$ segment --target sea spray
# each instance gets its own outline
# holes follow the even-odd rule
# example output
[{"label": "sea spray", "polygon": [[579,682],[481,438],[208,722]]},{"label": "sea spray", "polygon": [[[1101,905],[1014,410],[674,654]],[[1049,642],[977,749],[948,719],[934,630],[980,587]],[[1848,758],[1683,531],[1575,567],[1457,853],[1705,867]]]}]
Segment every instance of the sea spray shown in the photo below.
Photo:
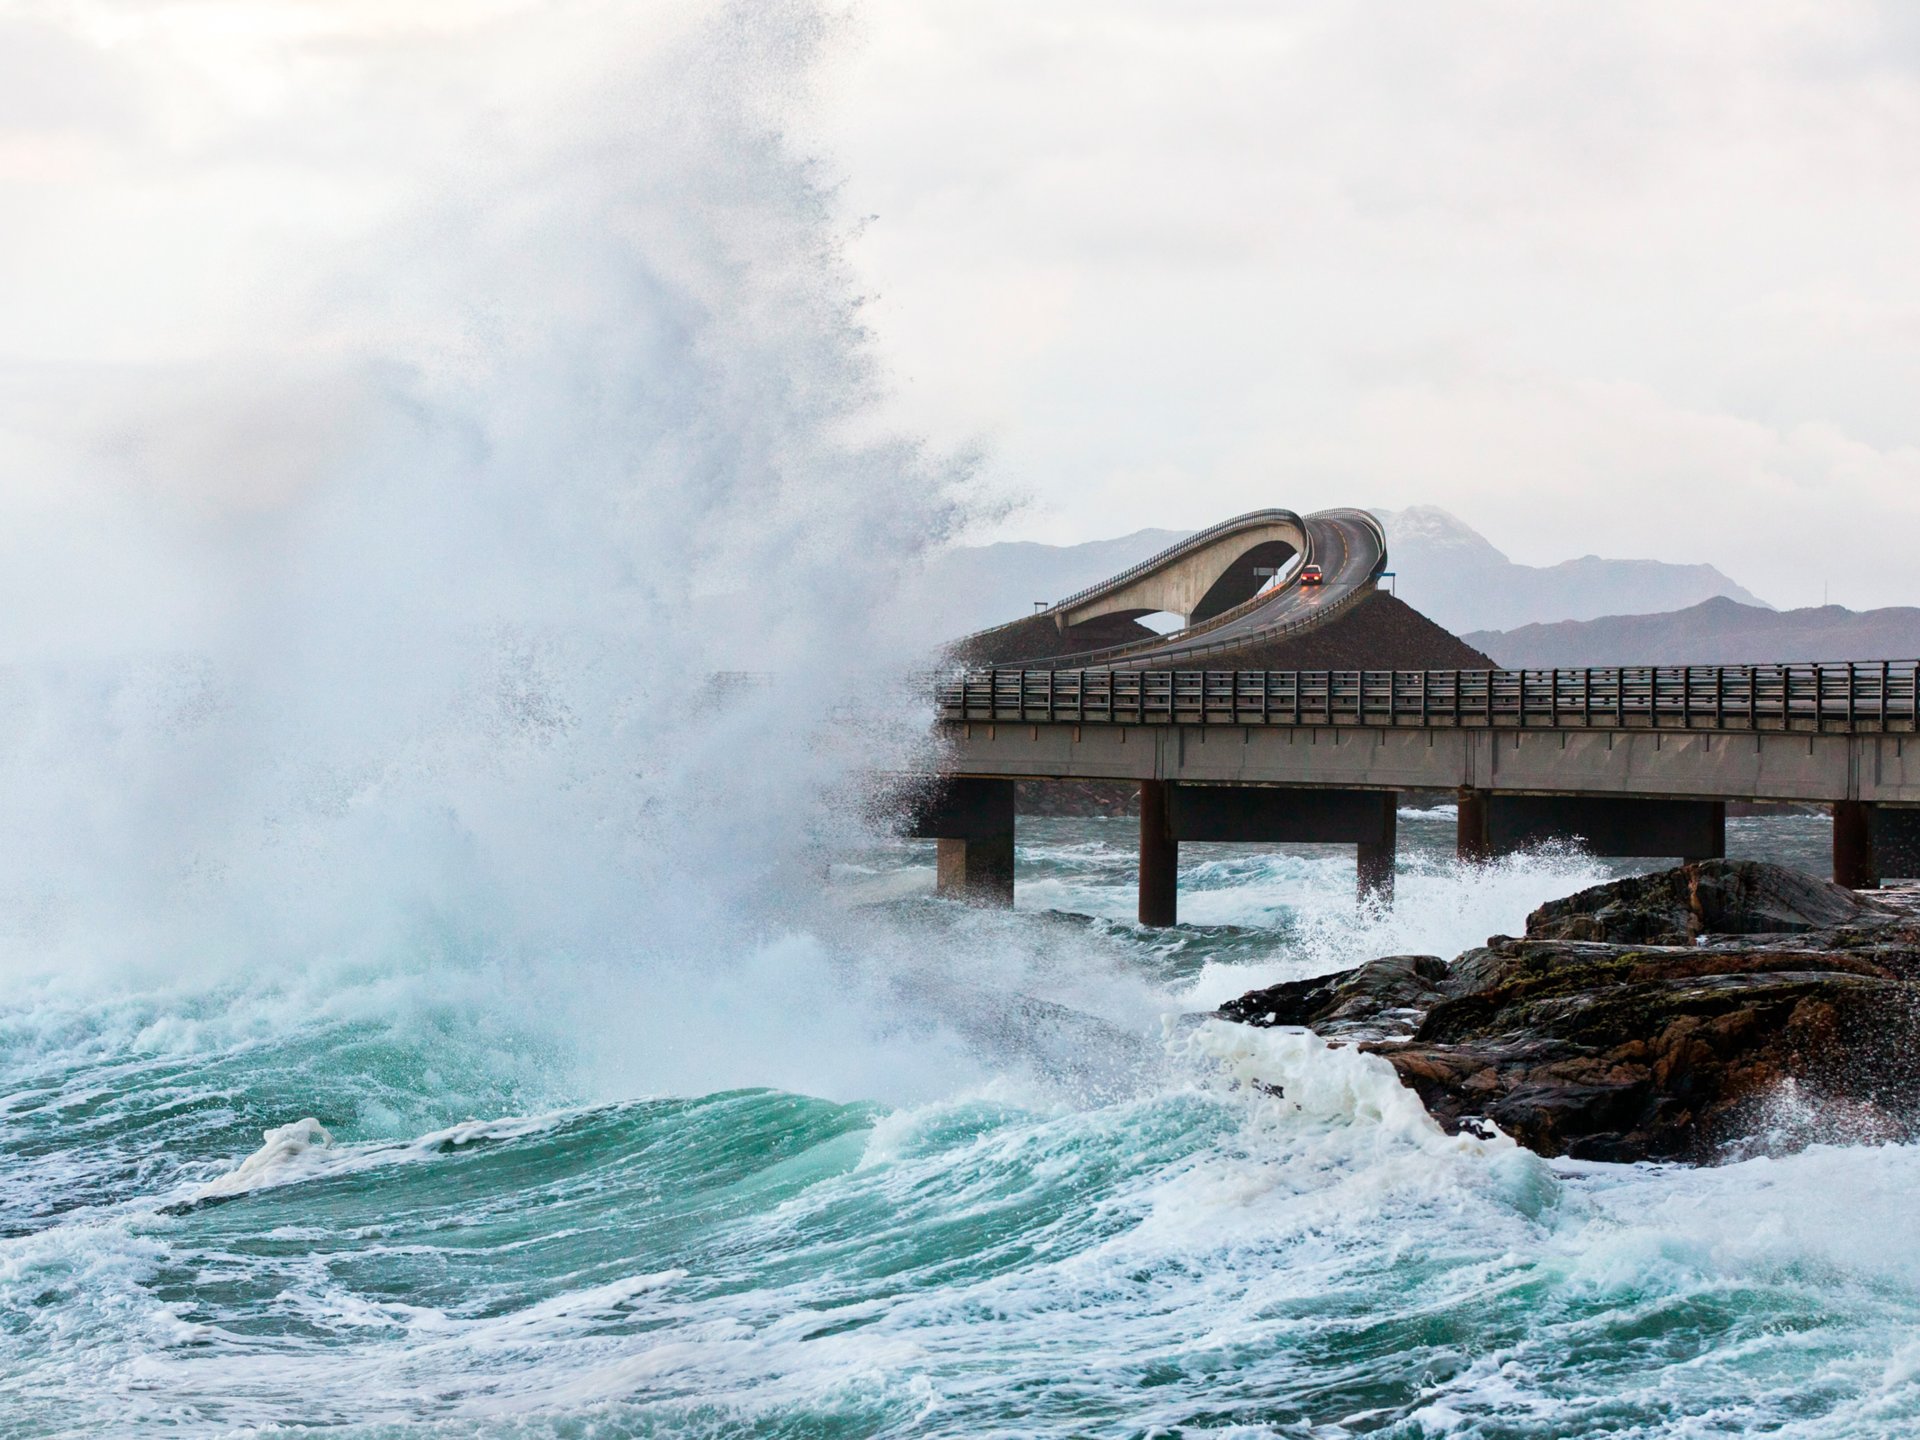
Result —
[{"label": "sea spray", "polygon": [[[888,608],[896,581],[962,514],[958,469],[867,423],[878,390],[822,172],[787,132],[830,20],[807,5],[745,5],[717,15],[586,4],[565,25],[537,6],[439,18],[410,49],[404,88],[371,38],[292,14],[266,24],[249,55],[274,99],[205,87],[206,45],[247,44],[177,7],[127,22],[155,46],[131,52],[98,42],[85,6],[73,34],[100,67],[136,66],[151,104],[195,116],[177,179],[232,180],[232,156],[285,178],[299,210],[357,186],[351,241],[331,247],[252,237],[287,260],[266,286],[227,297],[260,321],[209,330],[222,358],[168,359],[98,389],[90,429],[55,423],[61,399],[34,388],[0,396],[0,420],[45,442],[5,495],[4,532],[60,559],[12,569],[0,650],[0,776],[10,800],[0,831],[0,984],[47,994],[89,984],[177,995],[185,975],[287,1010],[413,1012],[428,1023],[478,1003],[539,1069],[624,1054],[611,1087],[680,1084],[680,1057],[734,1053],[751,1079],[758,1044],[797,1046],[785,1016],[812,1012],[830,1052],[864,1023],[806,929],[825,856],[855,825],[865,775],[910,766],[927,737],[925,701],[897,683],[925,635]],[[404,111],[417,89],[461,96],[460,105]],[[159,253],[144,280],[160,296],[176,279]],[[182,338],[158,328],[145,339],[163,355]],[[804,1064],[756,1071],[794,1084]]]}]

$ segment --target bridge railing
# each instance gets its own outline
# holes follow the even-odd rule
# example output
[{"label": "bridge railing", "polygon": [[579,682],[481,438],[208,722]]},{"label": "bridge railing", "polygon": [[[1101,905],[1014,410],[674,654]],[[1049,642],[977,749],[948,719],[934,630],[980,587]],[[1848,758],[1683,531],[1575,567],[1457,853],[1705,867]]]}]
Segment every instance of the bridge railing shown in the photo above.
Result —
[{"label": "bridge railing", "polygon": [[1825,664],[1462,671],[1276,671],[995,669],[975,671],[940,682],[938,696],[941,718],[951,721],[1098,724],[1216,724],[1298,726],[1470,727],[1728,730],[1799,730],[1841,733],[1913,733],[1920,725],[1916,707],[1920,661]]}]

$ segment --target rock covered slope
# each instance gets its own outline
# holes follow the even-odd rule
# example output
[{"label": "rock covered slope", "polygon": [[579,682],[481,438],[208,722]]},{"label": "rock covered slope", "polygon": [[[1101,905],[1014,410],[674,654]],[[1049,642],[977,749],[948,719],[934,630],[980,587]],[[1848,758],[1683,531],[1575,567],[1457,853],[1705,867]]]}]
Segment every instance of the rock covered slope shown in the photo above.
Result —
[{"label": "rock covered slope", "polygon": [[1377,590],[1322,626],[1265,644],[1244,647],[1219,660],[1208,657],[1206,667],[1284,670],[1377,669],[1493,669],[1490,658],[1409,605],[1386,592]]},{"label": "rock covered slope", "polygon": [[1536,910],[1522,938],[1498,936],[1448,963],[1434,956],[1388,956],[1344,973],[1257,990],[1221,1008],[1222,1017],[1257,1026],[1304,1026],[1383,1056],[1442,1124],[1452,1130],[1494,1124],[1539,1153],[1589,1159],[1710,1161],[1755,1149],[1791,1148],[1818,1140],[1905,1140],[1920,1135],[1920,919],[1780,866],[1709,860],[1595,888]]}]

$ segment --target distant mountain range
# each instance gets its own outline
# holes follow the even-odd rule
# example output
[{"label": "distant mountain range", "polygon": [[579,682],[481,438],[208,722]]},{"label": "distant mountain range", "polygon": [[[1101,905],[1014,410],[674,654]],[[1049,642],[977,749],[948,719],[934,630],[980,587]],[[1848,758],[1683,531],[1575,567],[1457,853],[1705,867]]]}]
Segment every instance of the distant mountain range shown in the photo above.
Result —
[{"label": "distant mountain range", "polygon": [[[1712,566],[1584,557],[1545,567],[1516,564],[1467,524],[1437,507],[1420,506],[1398,511],[1374,510],[1386,527],[1396,595],[1453,632],[1511,629],[1532,624],[1679,609],[1719,595],[1761,609],[1765,604]],[[1017,541],[953,549],[935,556],[906,598],[946,639],[1031,614],[1036,601],[1050,602],[1105,578],[1192,533],[1185,530],[1147,529],[1116,538],[1067,547]]]},{"label": "distant mountain range", "polygon": [[1902,607],[1856,612],[1833,606],[1780,612],[1719,597],[1686,608],[1659,614],[1633,614],[1469,633],[1461,638],[1508,668],[1584,667],[1623,664],[1736,664],[1820,660],[1834,661],[1920,658],[1920,608]]},{"label": "distant mountain range", "polygon": [[1543,567],[1515,563],[1477,532],[1446,511],[1429,505],[1395,511],[1373,510],[1386,529],[1398,596],[1453,632],[1509,630],[1524,625],[1676,610],[1724,596],[1747,606],[1767,609],[1765,603],[1711,565],[1585,556]]}]

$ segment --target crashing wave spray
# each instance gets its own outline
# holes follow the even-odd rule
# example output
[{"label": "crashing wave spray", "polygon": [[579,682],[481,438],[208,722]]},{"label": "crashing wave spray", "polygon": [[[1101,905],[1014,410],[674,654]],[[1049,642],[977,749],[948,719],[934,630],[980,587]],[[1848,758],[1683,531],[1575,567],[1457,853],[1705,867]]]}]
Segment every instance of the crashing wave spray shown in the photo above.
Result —
[{"label": "crashing wave spray", "polygon": [[[864,438],[877,385],[821,177],[781,131],[827,26],[807,4],[741,5],[709,24],[679,10],[590,5],[419,10],[408,20],[290,15],[252,35],[207,29],[190,6],[128,15],[83,6],[66,43],[105,74],[137,71],[152,123],[189,115],[176,188],[239,187],[239,201],[307,219],[306,235],[262,237],[273,285],[247,294],[251,323],[146,337],[164,364],[84,367],[87,423],[65,423],[67,395],[15,384],[3,398],[9,475],[0,787],[0,947],[12,982],[134,968],[165,984],[187,971],[255,984],[383,971],[399,953],[492,968],[486,983],[549,1015],[575,1003],[540,977],[562,963],[614,983],[635,966],[700,970],[782,931],[808,904],[852,764],[820,737],[835,706],[857,694],[868,712],[908,652],[883,619],[896,577],[957,518],[958,473],[903,442]],[[857,756],[867,766],[904,753],[924,730],[912,712],[878,715]],[[648,1004],[604,989],[586,1010],[633,1006],[631,1040],[646,1044]],[[163,245],[144,278],[156,297],[174,280]],[[752,683],[716,683],[717,671],[768,671]],[[222,90],[237,61],[255,84]]]}]

